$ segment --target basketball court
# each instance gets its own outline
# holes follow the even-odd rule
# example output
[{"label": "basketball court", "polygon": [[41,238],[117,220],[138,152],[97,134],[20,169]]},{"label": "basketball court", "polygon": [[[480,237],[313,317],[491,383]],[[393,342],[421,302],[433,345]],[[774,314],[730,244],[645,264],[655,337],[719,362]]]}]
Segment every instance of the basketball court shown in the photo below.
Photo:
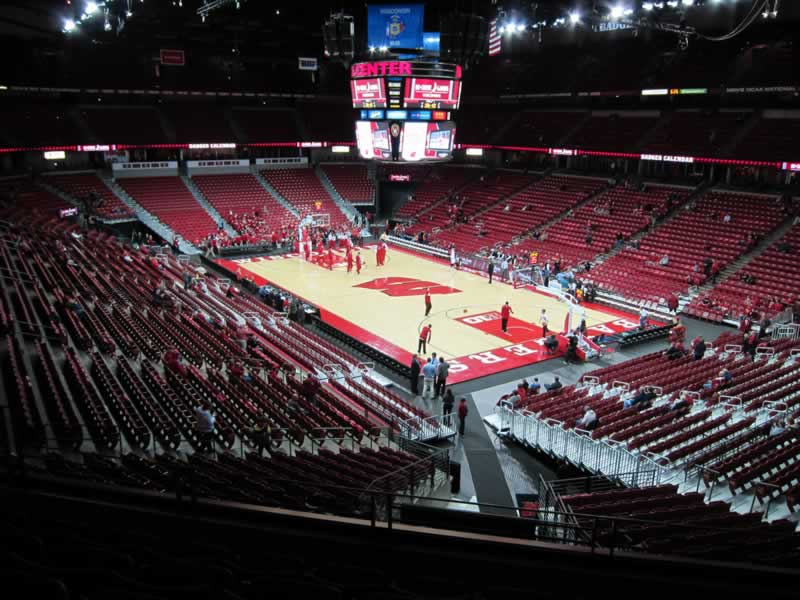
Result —
[{"label": "basketball court", "polygon": [[[550,330],[558,333],[564,330],[568,309],[567,304],[558,298],[531,288],[514,288],[510,283],[495,279],[491,285],[483,274],[451,269],[444,261],[390,246],[385,266],[376,266],[376,245],[361,248],[361,257],[365,264],[360,273],[347,273],[344,250],[334,250],[334,267],[307,261],[297,254],[229,260],[217,259],[217,263],[235,273],[240,270],[242,277],[252,277],[258,285],[269,284],[282,288],[318,308],[323,321],[401,362],[408,363],[418,347],[419,331],[426,323],[432,325],[432,334],[426,356],[434,352],[451,363],[448,383],[458,383],[558,357],[563,354],[563,346],[554,354],[546,353],[539,321],[541,310],[546,309]],[[605,333],[617,333],[638,327],[638,317],[596,304],[583,303],[589,336]],[[513,310],[506,334],[501,329],[500,308],[508,300]],[[433,306],[429,316],[425,316],[424,293],[430,291]]]}]

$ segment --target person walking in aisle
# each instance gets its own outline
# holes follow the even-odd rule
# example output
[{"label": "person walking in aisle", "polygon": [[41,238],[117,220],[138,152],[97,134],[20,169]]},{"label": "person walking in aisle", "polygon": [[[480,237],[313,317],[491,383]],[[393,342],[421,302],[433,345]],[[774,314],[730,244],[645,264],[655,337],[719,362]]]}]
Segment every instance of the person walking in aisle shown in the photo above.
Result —
[{"label": "person walking in aisle", "polygon": [[507,300],[501,308],[501,325],[503,333],[507,333],[507,328],[510,315],[514,311],[510,306]]},{"label": "person walking in aisle", "polygon": [[461,398],[460,401],[457,412],[459,421],[459,434],[463,437],[465,434],[465,422],[469,411],[467,405],[466,398]]},{"label": "person walking in aisle", "polygon": [[427,323],[419,332],[418,353],[427,354],[426,345],[431,339],[432,325]]},{"label": "person walking in aisle", "polygon": [[410,383],[411,393],[415,396],[419,395],[419,379],[421,372],[421,366],[417,355],[415,353],[412,357],[412,360],[410,368]]},{"label": "person walking in aisle", "polygon": [[430,288],[426,288],[424,299],[425,303],[425,316],[427,317],[431,311],[432,305],[431,297],[430,292]]},{"label": "person walking in aisle", "polygon": [[448,388],[445,393],[443,397],[443,406],[442,408],[443,422],[446,426],[450,426],[451,422],[451,413],[452,413],[455,400],[452,390]]},{"label": "person walking in aisle", "polygon": [[436,396],[443,396],[445,391],[447,378],[448,376],[450,366],[443,357],[438,366],[435,387]]}]

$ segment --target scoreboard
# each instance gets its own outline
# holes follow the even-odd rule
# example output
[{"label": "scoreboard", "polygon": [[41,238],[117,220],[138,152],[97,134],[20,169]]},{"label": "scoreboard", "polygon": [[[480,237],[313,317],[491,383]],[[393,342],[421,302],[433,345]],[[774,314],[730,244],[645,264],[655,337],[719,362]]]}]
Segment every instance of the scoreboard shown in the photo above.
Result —
[{"label": "scoreboard", "polygon": [[455,135],[454,113],[460,106],[462,70],[460,66],[446,63],[415,61],[374,61],[355,63],[351,66],[351,94],[353,108],[361,110],[356,125],[357,144],[361,156],[367,159],[405,161],[444,160],[451,158]]},{"label": "scoreboard", "polygon": [[411,77],[405,79],[403,101],[404,107],[409,108],[436,109],[445,109],[456,110],[459,106],[461,81],[456,80],[447,80]]},{"label": "scoreboard", "polygon": [[387,103],[385,81],[380,78],[366,78],[368,79],[354,80],[351,81],[351,91],[354,108],[387,108]]}]

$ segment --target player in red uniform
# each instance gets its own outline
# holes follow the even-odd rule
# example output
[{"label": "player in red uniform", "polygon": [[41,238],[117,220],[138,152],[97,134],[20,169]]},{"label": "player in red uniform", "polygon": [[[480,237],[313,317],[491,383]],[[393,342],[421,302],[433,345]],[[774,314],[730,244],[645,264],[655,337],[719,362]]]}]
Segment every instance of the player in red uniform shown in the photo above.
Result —
[{"label": "player in red uniform", "polygon": [[376,262],[377,266],[383,266],[385,258],[385,250],[382,243],[380,244],[376,252]]},{"label": "player in red uniform", "polygon": [[501,307],[501,321],[502,331],[507,334],[507,327],[510,315],[513,311],[510,306],[508,301]]},{"label": "player in red uniform", "polygon": [[354,264],[352,252],[350,248],[348,247],[346,255],[347,267],[347,273],[351,273],[353,268],[353,264]]},{"label": "player in red uniform", "polygon": [[360,252],[356,255],[356,270],[357,274],[360,274],[362,266],[362,262]]},{"label": "player in red uniform", "polygon": [[332,271],[334,259],[333,252],[331,248],[329,248],[328,251],[327,255],[328,265],[328,269]]},{"label": "player in red uniform", "polygon": [[431,288],[426,288],[424,302],[425,300],[425,316],[427,317],[429,314],[432,307],[430,292],[429,289]]}]

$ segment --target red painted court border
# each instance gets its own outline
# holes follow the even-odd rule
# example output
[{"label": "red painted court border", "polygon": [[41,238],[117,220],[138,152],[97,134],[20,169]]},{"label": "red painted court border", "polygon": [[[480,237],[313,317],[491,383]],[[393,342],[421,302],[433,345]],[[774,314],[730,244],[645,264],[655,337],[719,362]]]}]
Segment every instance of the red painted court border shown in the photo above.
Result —
[{"label": "red painted court border", "polygon": [[[521,343],[513,343],[493,349],[460,357],[446,357],[450,365],[449,384],[460,383],[554,359],[563,355],[565,347],[562,337],[558,350],[554,355],[545,354],[543,343],[543,339],[531,340]],[[292,290],[273,283],[250,270],[246,265],[250,262],[260,262],[250,259],[246,263],[228,259],[215,259],[216,263],[234,273],[243,268],[257,285],[273,285],[294,295],[307,303],[318,307],[321,320],[350,336],[365,342],[386,355],[404,364],[410,364],[412,353],[369,331],[304,298]],[[637,325],[638,316],[601,305],[590,303],[583,303],[583,305]],[[449,266],[449,262],[416,252],[393,247],[408,254]],[[607,333],[625,331],[623,327],[612,326],[613,320],[588,328],[590,332],[598,327],[608,328]],[[533,293],[548,295],[532,288],[525,288]],[[468,270],[472,274],[481,274],[477,271]],[[499,318],[496,324],[499,330]],[[266,259],[274,260],[271,256]],[[299,255],[285,255],[292,257]]]}]

